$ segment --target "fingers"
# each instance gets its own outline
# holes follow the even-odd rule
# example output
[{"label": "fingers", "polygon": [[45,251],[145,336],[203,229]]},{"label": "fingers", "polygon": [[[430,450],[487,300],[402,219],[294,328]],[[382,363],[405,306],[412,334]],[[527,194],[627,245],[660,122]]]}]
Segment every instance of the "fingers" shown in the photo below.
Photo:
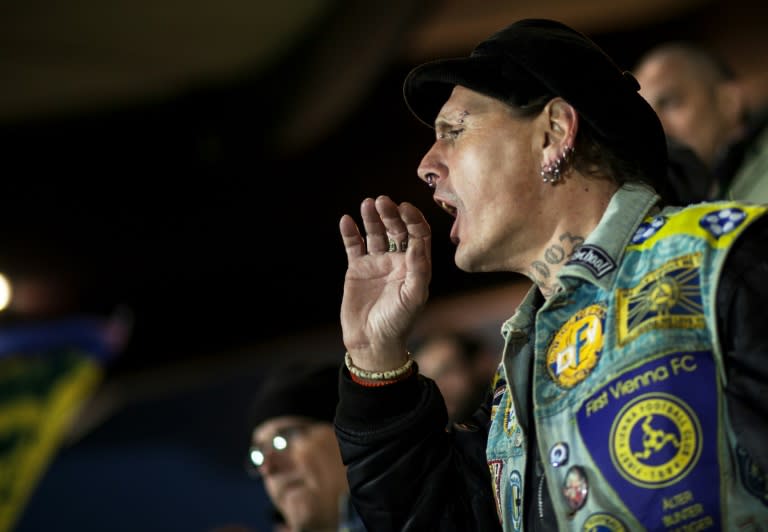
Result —
[{"label": "fingers", "polygon": [[388,251],[398,251],[405,252],[408,245],[408,231],[405,223],[401,216],[398,206],[389,198],[385,196],[380,196],[375,203],[377,211],[386,230],[388,247]]},{"label": "fingers", "polygon": [[370,198],[366,198],[361,205],[361,214],[366,235],[366,243],[369,254],[379,254],[389,252],[389,240],[387,236],[387,232],[381,216],[377,210],[376,202]]},{"label": "fingers", "polygon": [[345,214],[341,219],[339,225],[340,231],[347,255],[349,259],[355,258],[365,254],[365,247],[363,239],[355,222],[351,216]]},{"label": "fingers", "polygon": [[410,263],[419,260],[422,254],[426,258],[428,263],[431,262],[431,229],[420,210],[410,203],[404,202],[399,207],[400,216],[408,231],[409,247],[408,260],[412,270],[416,265]]},{"label": "fingers", "polygon": [[403,202],[398,209],[400,218],[405,226],[410,239],[411,238],[431,238],[431,230],[429,225],[420,210],[408,202]]},{"label": "fingers", "polygon": [[340,231],[348,257],[358,257],[366,253],[379,254],[396,251],[404,252],[414,244],[418,244],[420,252],[426,252],[429,259],[431,232],[430,227],[419,210],[409,203],[405,202],[399,206],[387,196],[380,196],[374,200],[368,197],[361,203],[361,214],[366,235],[364,240],[357,225],[350,215],[344,215],[340,222]]}]

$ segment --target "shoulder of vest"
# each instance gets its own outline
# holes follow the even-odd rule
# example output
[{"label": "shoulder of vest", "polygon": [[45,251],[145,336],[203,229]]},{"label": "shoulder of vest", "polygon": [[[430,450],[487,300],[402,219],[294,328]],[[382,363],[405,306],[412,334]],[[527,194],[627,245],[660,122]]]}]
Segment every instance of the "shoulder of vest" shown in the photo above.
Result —
[{"label": "shoulder of vest", "polygon": [[715,201],[688,205],[683,207],[667,207],[657,214],[647,217],[640,225],[634,235],[628,248],[633,250],[648,249],[663,239],[679,236],[685,236],[704,241],[714,248],[726,248],[754,221],[764,215],[768,210],[768,205],[754,204],[735,201]]}]

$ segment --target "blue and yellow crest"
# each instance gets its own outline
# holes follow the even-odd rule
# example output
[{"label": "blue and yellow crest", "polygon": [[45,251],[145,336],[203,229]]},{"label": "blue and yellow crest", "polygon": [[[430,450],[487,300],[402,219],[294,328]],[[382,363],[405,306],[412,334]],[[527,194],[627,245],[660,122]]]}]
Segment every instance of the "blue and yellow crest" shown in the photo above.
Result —
[{"label": "blue and yellow crest", "polygon": [[597,364],[601,355],[604,342],[604,330],[605,310],[603,306],[595,304],[578,311],[561,327],[553,339],[548,349],[546,359],[547,370],[550,376],[556,383],[565,388],[571,388],[586,378]]},{"label": "blue and yellow crest", "polygon": [[617,470],[626,480],[635,485],[650,488],[656,488],[674,484],[689,473],[695,465],[701,453],[701,428],[695,412],[679,398],[664,393],[648,393],[640,396],[626,404],[620,411],[613,424],[609,438],[611,458]]},{"label": "blue and yellow crest", "polygon": [[614,516],[603,512],[598,512],[590,515],[584,523],[582,529],[586,532],[626,532],[626,528],[620,520]]}]

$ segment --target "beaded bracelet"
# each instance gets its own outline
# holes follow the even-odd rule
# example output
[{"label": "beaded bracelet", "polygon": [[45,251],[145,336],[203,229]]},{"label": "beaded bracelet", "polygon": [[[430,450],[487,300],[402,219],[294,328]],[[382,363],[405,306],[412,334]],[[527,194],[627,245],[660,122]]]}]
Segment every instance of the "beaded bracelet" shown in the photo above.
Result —
[{"label": "beaded bracelet", "polygon": [[369,380],[363,379],[351,373],[350,374],[352,381],[362,386],[371,388],[372,387],[381,387],[396,383],[404,380],[408,378],[413,372],[415,366],[411,366],[409,370],[401,376],[396,378],[385,380]]},{"label": "beaded bracelet", "polygon": [[351,375],[355,376],[367,381],[383,381],[395,379],[398,380],[408,373],[413,364],[413,359],[409,352],[407,361],[400,367],[392,370],[382,371],[369,371],[356,367],[353,363],[350,355],[347,351],[345,354],[345,364]]}]

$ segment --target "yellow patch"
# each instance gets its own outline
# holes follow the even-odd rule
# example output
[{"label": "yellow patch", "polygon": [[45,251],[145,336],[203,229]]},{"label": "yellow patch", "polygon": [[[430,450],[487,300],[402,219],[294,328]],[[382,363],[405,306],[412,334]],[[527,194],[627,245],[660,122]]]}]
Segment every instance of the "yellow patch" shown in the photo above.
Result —
[{"label": "yellow patch", "polygon": [[[714,203],[707,203],[691,206],[681,211],[661,217],[650,217],[641,225],[627,250],[646,250],[651,248],[661,239],[671,234],[686,234],[707,240],[710,245],[715,248],[727,248],[751,221],[768,210],[766,206],[723,201]],[[664,222],[659,224],[659,218],[664,218]]]},{"label": "yellow patch", "polygon": [[610,514],[604,513],[596,513],[589,516],[583,525],[582,530],[588,532],[609,532],[625,532],[626,528],[620,520]]},{"label": "yellow patch", "polygon": [[658,269],[644,276],[637,286],[627,289],[618,289],[617,294],[617,338],[620,347],[646,332],[653,329],[686,328],[701,328],[705,326],[698,268],[701,261],[701,255],[697,253],[679,257],[668,262]]},{"label": "yellow patch", "polygon": [[585,379],[596,365],[601,354],[604,341],[604,326],[605,308],[599,305],[591,305],[574,314],[558,331],[548,349],[546,360],[548,373],[554,381],[564,388],[570,388]]}]

